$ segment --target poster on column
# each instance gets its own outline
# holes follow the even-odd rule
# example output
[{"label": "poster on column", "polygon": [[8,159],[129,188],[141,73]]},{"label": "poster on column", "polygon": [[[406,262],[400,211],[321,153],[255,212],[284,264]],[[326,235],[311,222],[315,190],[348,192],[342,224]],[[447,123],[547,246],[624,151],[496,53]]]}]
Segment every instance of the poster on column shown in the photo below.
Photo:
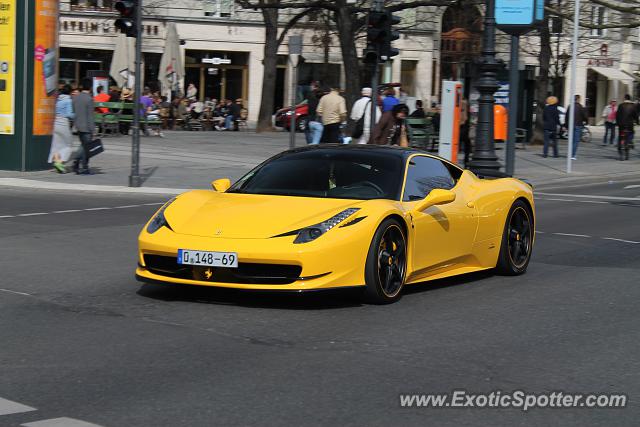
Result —
[{"label": "poster on column", "polygon": [[0,0],[0,135],[10,135],[14,133],[15,119],[15,92],[14,88],[15,70],[15,58],[16,12],[17,0]]},{"label": "poster on column", "polygon": [[34,80],[33,135],[51,135],[53,131],[53,125],[55,117],[55,108],[58,79],[58,1],[48,0],[35,0],[35,19]]}]

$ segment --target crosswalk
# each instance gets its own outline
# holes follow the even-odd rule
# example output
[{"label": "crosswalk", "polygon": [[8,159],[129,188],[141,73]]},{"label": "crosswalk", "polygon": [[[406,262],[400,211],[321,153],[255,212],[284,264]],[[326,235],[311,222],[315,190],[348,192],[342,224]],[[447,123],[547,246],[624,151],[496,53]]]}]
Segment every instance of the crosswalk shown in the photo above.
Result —
[{"label": "crosswalk", "polygon": [[[60,417],[27,422],[18,425],[22,427],[101,427],[99,425],[76,419],[67,417]],[[33,407],[17,402],[6,399],[0,397],[0,416],[12,415],[33,412],[38,410]],[[4,426],[7,425],[0,420],[0,424]]]}]

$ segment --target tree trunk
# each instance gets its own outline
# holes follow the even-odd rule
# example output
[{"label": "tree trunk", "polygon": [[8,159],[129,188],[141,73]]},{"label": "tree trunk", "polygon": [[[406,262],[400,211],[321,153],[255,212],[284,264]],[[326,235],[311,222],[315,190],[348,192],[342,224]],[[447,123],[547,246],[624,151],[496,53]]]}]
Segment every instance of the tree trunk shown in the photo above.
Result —
[{"label": "tree trunk", "polygon": [[551,40],[548,22],[540,27],[539,32],[540,36],[539,71],[539,77],[536,79],[535,90],[537,102],[536,115],[536,122],[534,128],[533,136],[531,142],[533,144],[542,144],[544,139],[544,134],[543,111],[548,94],[549,82],[549,72],[552,53],[551,48]]},{"label": "tree trunk", "polygon": [[262,87],[261,101],[256,132],[273,131],[273,127],[272,118],[277,78],[277,62],[278,40],[278,9],[262,9],[262,12],[265,25],[265,36],[264,57],[263,61],[264,73]]},{"label": "tree trunk", "polygon": [[347,6],[345,0],[339,0],[341,5],[335,13],[339,39],[341,48],[346,82],[345,87],[345,96],[347,103],[348,110],[358,98],[361,90],[360,77],[360,65],[357,53],[356,42],[356,28],[354,28],[353,14],[351,8]]}]

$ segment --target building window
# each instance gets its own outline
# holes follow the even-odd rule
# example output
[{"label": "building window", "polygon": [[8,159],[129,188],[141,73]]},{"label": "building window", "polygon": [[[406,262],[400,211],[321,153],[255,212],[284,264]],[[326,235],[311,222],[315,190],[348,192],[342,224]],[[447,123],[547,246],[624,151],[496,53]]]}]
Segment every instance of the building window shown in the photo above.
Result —
[{"label": "building window", "polygon": [[[605,6],[592,6],[591,11],[591,21],[590,21],[592,25],[605,25]],[[595,28],[590,30],[590,35],[594,37],[601,37],[606,34],[606,30],[601,28]]]},{"label": "building window", "polygon": [[70,4],[72,10],[101,10],[108,11],[112,10],[115,2],[112,0],[71,0]]},{"label": "building window", "polygon": [[559,17],[551,17],[550,20],[550,30],[551,34],[558,35],[562,34],[563,32],[563,18]]},{"label": "building window", "polygon": [[233,13],[234,7],[234,0],[203,0],[203,10],[205,16],[214,17],[231,17]]}]

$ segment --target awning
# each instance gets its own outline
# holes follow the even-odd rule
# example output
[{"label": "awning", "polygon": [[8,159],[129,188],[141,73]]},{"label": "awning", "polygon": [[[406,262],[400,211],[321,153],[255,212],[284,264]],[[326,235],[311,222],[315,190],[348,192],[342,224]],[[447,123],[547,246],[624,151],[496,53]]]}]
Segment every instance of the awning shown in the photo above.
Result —
[{"label": "awning", "polygon": [[594,71],[610,80],[616,80],[621,81],[627,84],[631,84],[635,79],[630,75],[618,69],[601,67],[589,67]]}]

